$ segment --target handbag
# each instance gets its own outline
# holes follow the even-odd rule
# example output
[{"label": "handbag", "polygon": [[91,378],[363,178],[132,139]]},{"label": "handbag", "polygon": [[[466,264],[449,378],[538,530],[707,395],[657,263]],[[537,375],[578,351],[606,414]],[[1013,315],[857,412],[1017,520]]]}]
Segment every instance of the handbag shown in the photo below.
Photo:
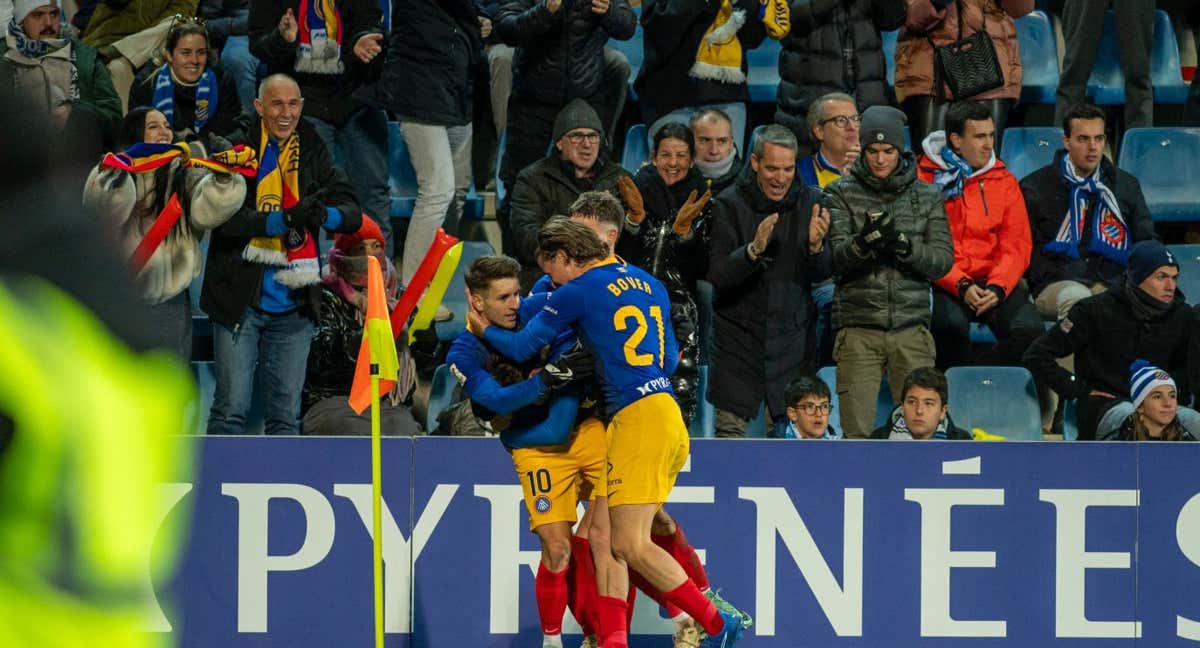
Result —
[{"label": "handbag", "polygon": [[1002,87],[1005,81],[992,39],[986,30],[986,10],[983,14],[983,25],[979,31],[964,39],[963,34],[964,14],[962,0],[956,0],[958,15],[958,40],[938,47],[927,33],[926,38],[933,49],[934,69],[934,95],[941,97],[943,85],[949,89],[954,100],[968,99],[984,92]]}]

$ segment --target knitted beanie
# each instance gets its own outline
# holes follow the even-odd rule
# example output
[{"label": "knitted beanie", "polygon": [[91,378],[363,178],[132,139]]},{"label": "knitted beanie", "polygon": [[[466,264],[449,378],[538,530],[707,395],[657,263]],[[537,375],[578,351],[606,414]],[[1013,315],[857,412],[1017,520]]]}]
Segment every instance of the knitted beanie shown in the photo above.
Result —
[{"label": "knitted beanie", "polygon": [[1176,389],[1176,383],[1166,371],[1152,365],[1147,360],[1139,359],[1131,364],[1130,394],[1135,410],[1154,389],[1160,386],[1169,385],[1172,389]]},{"label": "knitted beanie", "polygon": [[386,242],[383,234],[378,224],[365,213],[362,216],[362,223],[359,229],[353,233],[340,233],[335,235],[334,240],[334,247],[343,252],[347,252],[356,245],[367,239],[374,239],[386,246]]}]

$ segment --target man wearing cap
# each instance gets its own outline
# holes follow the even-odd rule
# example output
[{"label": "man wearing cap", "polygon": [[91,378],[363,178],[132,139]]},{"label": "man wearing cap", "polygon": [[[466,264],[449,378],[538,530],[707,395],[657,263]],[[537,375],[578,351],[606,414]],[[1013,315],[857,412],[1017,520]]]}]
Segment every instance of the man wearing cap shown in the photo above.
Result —
[{"label": "man wearing cap", "polygon": [[537,236],[543,224],[554,215],[568,215],[570,206],[582,192],[594,190],[609,191],[619,198],[617,182],[620,177],[630,175],[622,167],[607,160],[603,154],[604,134],[601,120],[596,111],[584,99],[575,99],[565,106],[554,121],[553,134],[554,149],[545,157],[522,170],[518,176],[511,195],[511,229],[515,254],[522,267],[520,278],[522,290],[528,290],[543,273],[536,262]]},{"label": "man wearing cap", "polygon": [[[1111,285],[1109,291],[1078,301],[1058,324],[1044,333],[1025,353],[1023,361],[1033,374],[1063,397],[1077,400],[1079,439],[1094,439],[1099,420],[1116,402],[1130,399],[1129,366],[1139,358],[1164,369],[1178,380],[1178,393],[1189,396],[1188,353],[1192,312],[1176,288],[1180,268],[1173,254],[1160,242],[1149,240],[1136,243],[1130,252],[1124,277]],[[1075,372],[1062,368],[1056,360],[1074,354]]]},{"label": "man wearing cap", "polygon": [[904,145],[905,116],[897,108],[874,105],[862,114],[860,136],[863,153],[850,168],[849,173],[826,187],[823,203],[831,214],[832,265],[836,281],[832,319],[836,334],[833,355],[837,365],[837,389],[842,406],[841,421],[847,438],[866,438],[874,428],[876,403],[881,377],[886,369],[894,401],[899,402],[905,378],[916,368],[935,364],[935,345],[930,331],[932,282],[946,274],[953,264],[953,249],[941,193],[934,185],[918,181],[914,156]]}]

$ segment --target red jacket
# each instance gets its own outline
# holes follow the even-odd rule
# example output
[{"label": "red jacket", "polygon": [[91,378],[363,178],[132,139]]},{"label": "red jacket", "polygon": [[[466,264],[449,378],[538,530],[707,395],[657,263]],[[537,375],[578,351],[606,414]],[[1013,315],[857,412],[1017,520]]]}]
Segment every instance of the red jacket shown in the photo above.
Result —
[{"label": "red jacket", "polygon": [[[933,283],[948,292],[957,296],[959,283],[963,278],[1001,286],[1006,295],[1010,294],[1028,267],[1032,250],[1031,233],[1025,203],[1016,178],[1007,170],[1003,162],[997,158],[995,165],[985,173],[968,179],[960,196],[944,202],[954,249],[954,262],[951,271]],[[918,158],[918,175],[921,180],[932,183],[937,166],[922,153]]]}]

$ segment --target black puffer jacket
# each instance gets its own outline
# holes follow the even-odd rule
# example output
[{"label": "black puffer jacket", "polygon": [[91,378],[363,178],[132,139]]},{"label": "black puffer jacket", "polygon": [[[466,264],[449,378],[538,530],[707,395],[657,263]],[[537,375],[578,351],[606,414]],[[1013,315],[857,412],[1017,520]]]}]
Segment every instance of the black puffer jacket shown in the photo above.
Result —
[{"label": "black puffer jacket", "polygon": [[[1033,243],[1033,250],[1026,274],[1031,294],[1036,297],[1047,284],[1062,280],[1083,280],[1091,282],[1107,282],[1119,278],[1125,270],[1122,266],[1099,255],[1089,253],[1087,247],[1092,235],[1092,221],[1090,208],[1080,245],[1080,259],[1072,259],[1065,255],[1045,252],[1045,245],[1054,240],[1068,212],[1070,189],[1061,172],[1062,157],[1067,154],[1065,150],[1059,150],[1052,163],[1026,176],[1019,184],[1026,203]],[[1137,178],[1113,165],[1107,158],[1102,158],[1100,168],[1101,181],[1115,194],[1133,242],[1155,238],[1154,225]]]},{"label": "black puffer jacket", "polygon": [[[746,173],[714,199],[708,277],[714,288],[715,333],[708,399],[716,407],[749,419],[754,416],[763,398],[777,422],[785,417],[784,390],[791,379],[816,370],[815,335],[816,311],[812,304],[811,287],[830,277],[831,257],[828,240],[819,254],[808,254],[808,230],[813,206],[821,201],[821,193],[796,179],[782,202],[769,201],[763,194],[753,173]],[[768,245],[759,258],[751,261],[745,248],[753,240],[759,223],[773,212],[780,215]]]},{"label": "black puffer jacket", "polygon": [[608,12],[602,16],[592,13],[590,0],[563,0],[557,12],[550,14],[544,0],[512,0],[502,7],[495,28],[503,42],[517,49],[513,66],[513,93],[519,96],[554,105],[562,105],[573,99],[591,97],[599,89],[604,73],[603,48],[608,39],[627,40],[633,36],[638,22],[626,0],[612,0]]},{"label": "black puffer jacket", "polygon": [[698,407],[699,345],[699,320],[695,282],[706,274],[710,206],[692,224],[691,235],[684,239],[673,231],[675,216],[693,190],[699,198],[707,189],[708,183],[694,166],[685,178],[668,187],[654,166],[647,163],[635,174],[634,181],[642,196],[647,217],[634,232],[628,226],[617,242],[617,253],[628,262],[649,272],[661,281],[667,289],[671,305],[671,317],[681,354],[680,361],[672,380],[672,386],[685,421],[690,424]]},{"label": "black puffer jacket", "polygon": [[380,80],[358,90],[354,96],[368,105],[386,110],[398,116],[437,125],[452,126],[467,124],[472,120],[474,79],[482,60],[482,42],[476,9],[470,0],[408,0],[402,20],[396,20],[388,37],[387,50]]},{"label": "black puffer jacket", "polygon": [[860,111],[870,106],[891,104],[893,95],[888,84],[880,32],[898,29],[905,23],[906,5],[902,0],[791,0],[792,28],[783,41],[779,64],[780,82],[777,102],[776,123],[789,127],[803,143],[811,140],[805,119],[810,105],[819,97],[830,92],[843,92],[855,97]]},{"label": "black puffer jacket", "polygon": [[[886,179],[876,178],[867,165],[866,156],[858,158],[849,173],[826,187],[824,202],[831,215],[830,236],[833,249],[833,270],[838,277],[832,313],[833,328],[859,327],[883,330],[893,330],[920,324],[930,326],[932,282],[949,272],[953,262],[953,245],[940,190],[935,186],[918,180],[913,153],[904,151],[896,170]],[[913,250],[907,259],[900,260],[889,254],[878,255],[872,251],[861,257],[853,244],[854,236],[865,226],[868,211],[880,209],[892,215],[896,229],[910,240]]]}]

